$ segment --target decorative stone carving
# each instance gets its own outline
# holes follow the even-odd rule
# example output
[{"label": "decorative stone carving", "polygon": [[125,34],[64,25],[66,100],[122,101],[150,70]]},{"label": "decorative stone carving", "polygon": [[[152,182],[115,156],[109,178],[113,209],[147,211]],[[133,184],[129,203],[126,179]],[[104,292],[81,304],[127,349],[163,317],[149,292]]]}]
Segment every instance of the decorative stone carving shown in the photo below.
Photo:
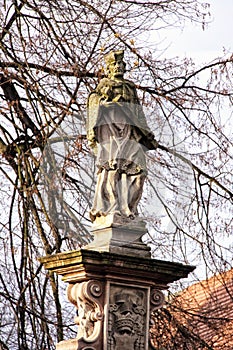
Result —
[{"label": "decorative stone carving", "polygon": [[[74,284],[70,284],[67,289],[68,300],[76,306],[78,315],[75,319],[75,323],[78,325],[78,329],[77,340],[82,340],[89,343],[96,341],[100,335],[102,327],[103,312],[102,303],[101,297],[103,293],[103,289],[102,285],[99,281],[93,280],[88,280],[90,281]],[[88,346],[82,349],[95,349],[95,347]]]},{"label": "decorative stone carving", "polygon": [[133,288],[118,286],[112,286],[110,290],[110,304],[109,309],[108,332],[108,350],[145,350],[146,336],[145,331],[147,327],[147,306],[146,302],[147,296],[147,291],[139,288]]},{"label": "decorative stone carving", "polygon": [[[79,309],[79,315],[77,320],[79,324],[78,337],[61,341],[56,346],[56,350],[147,350],[155,349],[149,340],[149,320],[152,312],[163,305],[164,297],[161,290],[166,290],[169,284],[187,276],[195,267],[177,263],[136,256],[132,256],[106,252],[100,252],[89,250],[79,250],[60,253],[40,258],[40,262],[44,264],[45,268],[52,272],[62,276],[63,281],[69,283],[68,292],[68,299]],[[87,329],[87,322],[90,322],[90,329]]]},{"label": "decorative stone carving", "polygon": [[[152,313],[156,310],[162,307],[164,303],[165,299],[164,295],[160,290],[156,289],[151,289],[150,306],[150,324],[151,328],[153,326],[153,322]],[[149,349],[159,350],[155,347],[154,346],[151,337],[151,333],[152,329],[150,329],[149,332],[149,337],[150,335],[149,342]]]},{"label": "decorative stone carving", "polygon": [[151,292],[150,302],[151,304],[151,312],[158,309],[163,306],[165,298],[163,293],[160,290],[156,289],[152,289]]},{"label": "decorative stone carving", "polygon": [[96,226],[112,227],[115,223],[125,225],[135,219],[138,215],[137,206],[142,194],[142,188],[147,172],[146,167],[145,152],[150,149],[157,149],[157,143],[152,132],[149,128],[142,108],[139,101],[134,83],[123,78],[125,70],[125,62],[123,61],[124,51],[120,51],[110,52],[105,58],[107,73],[107,77],[102,79],[95,90],[90,93],[87,104],[88,115],[87,122],[87,136],[89,143],[97,157],[96,163],[98,170],[96,190],[90,216]]}]

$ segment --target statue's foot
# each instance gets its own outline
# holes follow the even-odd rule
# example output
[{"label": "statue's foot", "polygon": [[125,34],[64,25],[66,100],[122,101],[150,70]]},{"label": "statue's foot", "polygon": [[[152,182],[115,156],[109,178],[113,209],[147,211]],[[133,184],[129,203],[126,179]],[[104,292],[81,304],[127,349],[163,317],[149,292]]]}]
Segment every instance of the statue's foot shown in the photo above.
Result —
[{"label": "statue's foot", "polygon": [[132,211],[128,210],[123,210],[125,211],[121,211],[121,216],[127,219],[133,220],[135,219],[135,215]]}]

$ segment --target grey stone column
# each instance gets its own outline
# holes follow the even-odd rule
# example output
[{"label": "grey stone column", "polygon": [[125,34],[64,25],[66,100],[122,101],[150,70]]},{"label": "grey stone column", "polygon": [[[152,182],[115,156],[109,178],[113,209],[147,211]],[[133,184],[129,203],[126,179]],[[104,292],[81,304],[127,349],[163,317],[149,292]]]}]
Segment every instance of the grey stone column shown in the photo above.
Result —
[{"label": "grey stone column", "polygon": [[164,296],[162,291],[168,289],[168,284],[181,278],[187,277],[188,273],[192,271],[195,267],[143,257],[103,251],[85,250],[78,250],[58,254],[53,256],[40,258],[46,269],[50,270],[62,276],[64,281],[68,283],[67,294],[69,300],[77,310],[78,316],[74,317],[78,329],[76,338],[63,341],[57,344],[56,350],[146,350],[153,349],[153,345],[150,341],[150,321],[152,311],[161,307],[164,301]]}]

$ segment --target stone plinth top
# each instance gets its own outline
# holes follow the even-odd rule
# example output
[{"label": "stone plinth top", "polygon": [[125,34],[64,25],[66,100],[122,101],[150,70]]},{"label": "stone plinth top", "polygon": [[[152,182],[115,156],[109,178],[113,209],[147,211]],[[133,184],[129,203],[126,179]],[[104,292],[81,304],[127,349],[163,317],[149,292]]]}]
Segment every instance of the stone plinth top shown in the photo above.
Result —
[{"label": "stone plinth top", "polygon": [[154,259],[123,255],[106,252],[100,252],[89,250],[79,249],[81,250],[70,251],[49,256],[39,258],[39,261],[43,264],[45,268],[62,276],[64,281],[72,283],[81,280],[87,280],[91,278],[100,279],[107,277],[116,280],[120,278],[128,281],[135,277],[135,273],[137,270],[137,277],[139,281],[142,280],[143,282],[148,281],[148,284],[155,284],[160,285],[162,289],[167,288],[167,284],[171,283],[182,278],[186,278],[190,272],[194,270],[195,266],[184,265],[180,263],[171,262]]}]

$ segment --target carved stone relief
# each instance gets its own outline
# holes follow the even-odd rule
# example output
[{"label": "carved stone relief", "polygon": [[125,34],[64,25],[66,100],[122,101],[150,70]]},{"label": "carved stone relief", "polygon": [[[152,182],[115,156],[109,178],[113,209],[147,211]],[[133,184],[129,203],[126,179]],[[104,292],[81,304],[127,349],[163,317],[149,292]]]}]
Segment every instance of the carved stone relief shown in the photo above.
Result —
[{"label": "carved stone relief", "polygon": [[151,292],[150,302],[151,306],[151,312],[158,309],[163,306],[165,298],[164,299],[164,295],[160,290],[156,289],[152,289]]},{"label": "carved stone relief", "polygon": [[146,342],[147,316],[147,290],[145,289],[126,287],[112,285],[110,289],[110,302],[109,309],[108,332],[108,350],[144,350]]},{"label": "carved stone relief", "polygon": [[152,315],[154,311],[162,307],[164,303],[165,298],[163,293],[159,290],[157,289],[153,289],[151,290],[150,305],[150,327],[149,334],[150,337],[149,342],[149,349],[159,350],[155,347],[154,346],[152,340],[150,335],[151,335],[153,323],[153,319]]},{"label": "carved stone relief", "polygon": [[[78,326],[77,340],[82,340],[89,343],[96,341],[101,334],[103,316],[102,297],[103,293],[103,289],[102,285],[99,281],[92,280],[80,283],[73,284],[68,285],[67,293],[69,301],[73,303],[76,307],[78,316],[75,318],[75,322]],[[92,347],[88,345],[87,349],[92,349]]]}]

